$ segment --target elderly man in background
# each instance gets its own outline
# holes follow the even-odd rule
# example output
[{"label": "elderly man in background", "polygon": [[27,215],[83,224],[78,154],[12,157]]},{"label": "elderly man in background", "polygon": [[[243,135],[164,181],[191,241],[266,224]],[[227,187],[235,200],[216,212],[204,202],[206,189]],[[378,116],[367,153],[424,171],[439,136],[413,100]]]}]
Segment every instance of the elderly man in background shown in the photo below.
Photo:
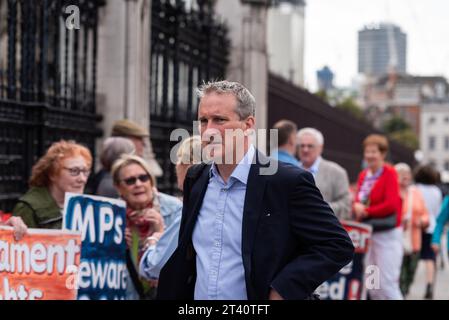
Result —
[{"label": "elderly man in background", "polygon": [[334,212],[339,219],[351,219],[351,198],[349,188],[349,180],[346,170],[336,163],[323,159],[321,155],[323,150],[324,138],[321,132],[313,128],[303,128],[297,132],[297,140],[299,149],[300,167],[312,173],[315,179],[315,183],[321,192],[325,201],[329,203]]},{"label": "elderly man in background", "polygon": [[114,137],[122,137],[130,139],[134,143],[136,150],[136,155],[145,159],[147,162],[151,171],[151,174],[155,177],[161,177],[163,173],[161,168],[158,163],[153,152],[152,147],[151,141],[149,138],[150,135],[147,129],[128,119],[124,119],[115,122],[112,129],[111,136]]}]

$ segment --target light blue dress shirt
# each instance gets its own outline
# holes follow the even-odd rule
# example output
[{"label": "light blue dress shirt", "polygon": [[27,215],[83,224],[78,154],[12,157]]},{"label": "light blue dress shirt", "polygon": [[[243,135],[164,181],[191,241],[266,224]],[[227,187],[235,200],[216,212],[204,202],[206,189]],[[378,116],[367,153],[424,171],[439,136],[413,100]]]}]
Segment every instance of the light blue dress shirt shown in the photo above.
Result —
[{"label": "light blue dress shirt", "polygon": [[320,157],[318,157],[313,164],[309,169],[305,169],[303,166],[302,162],[300,162],[299,167],[303,169],[310,172],[314,177],[315,179],[318,172],[320,163],[322,158]]},{"label": "light blue dress shirt", "polygon": [[157,244],[149,247],[143,255],[140,262],[139,271],[140,275],[145,278],[150,280],[153,279],[158,279],[160,272],[162,268],[177,248],[179,235],[179,231],[181,220],[182,214],[178,214],[175,218],[172,223],[164,232]]},{"label": "light blue dress shirt", "polygon": [[252,144],[245,156],[235,168],[227,183],[223,181],[214,163],[211,167],[209,183],[193,233],[193,244],[197,255],[196,258],[197,276],[194,296],[195,300],[247,300],[245,276],[241,249],[242,245],[242,227],[244,203],[249,172],[255,153],[255,149]]},{"label": "light blue dress shirt", "polygon": [[277,149],[273,151],[271,156],[272,158],[282,162],[289,163],[296,166],[299,166],[300,164],[298,160],[296,158],[286,151]]}]

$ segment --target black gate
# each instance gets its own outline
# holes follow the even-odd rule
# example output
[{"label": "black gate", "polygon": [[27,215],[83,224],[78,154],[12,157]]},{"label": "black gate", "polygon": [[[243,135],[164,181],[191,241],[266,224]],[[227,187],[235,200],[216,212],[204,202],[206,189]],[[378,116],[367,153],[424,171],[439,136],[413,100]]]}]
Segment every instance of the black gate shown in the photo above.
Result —
[{"label": "black gate", "polygon": [[223,79],[228,61],[229,44],[226,27],[214,20],[213,1],[208,0],[194,1],[190,8],[186,9],[183,1],[158,0],[152,2],[151,76],[150,123],[151,138],[157,159],[162,168],[164,173],[158,182],[158,186],[161,191],[173,194],[176,190],[176,179],[174,167],[170,160],[170,150],[177,142],[170,142],[170,134],[174,129],[183,128],[192,133],[192,122],[196,119],[198,102],[195,93],[196,87],[204,81]]},{"label": "black gate", "polygon": [[[96,114],[95,100],[98,8],[102,1],[93,0],[0,0],[0,209],[10,211],[15,201],[27,188],[27,182],[32,166],[52,142],[62,139],[70,139],[82,143],[94,153],[95,139],[101,132],[95,127],[99,118]],[[79,28],[70,28],[69,22],[75,22],[79,16]],[[65,11],[69,5],[79,9],[79,15],[75,11]]]}]

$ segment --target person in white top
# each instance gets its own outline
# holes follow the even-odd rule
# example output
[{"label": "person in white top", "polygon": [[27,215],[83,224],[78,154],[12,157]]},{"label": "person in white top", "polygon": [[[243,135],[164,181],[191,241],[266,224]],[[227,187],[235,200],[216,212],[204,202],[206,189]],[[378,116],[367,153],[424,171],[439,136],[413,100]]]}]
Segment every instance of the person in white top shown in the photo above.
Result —
[{"label": "person in white top", "polygon": [[442,202],[442,194],[440,190],[436,185],[438,181],[438,173],[430,166],[421,166],[415,169],[414,178],[416,185],[423,195],[424,201],[429,214],[429,226],[423,233],[422,238],[421,259],[426,261],[426,290],[424,298],[427,299],[433,299],[433,290],[435,279],[435,274],[436,256],[431,247],[431,241],[433,232],[436,224],[436,220],[439,213]]}]

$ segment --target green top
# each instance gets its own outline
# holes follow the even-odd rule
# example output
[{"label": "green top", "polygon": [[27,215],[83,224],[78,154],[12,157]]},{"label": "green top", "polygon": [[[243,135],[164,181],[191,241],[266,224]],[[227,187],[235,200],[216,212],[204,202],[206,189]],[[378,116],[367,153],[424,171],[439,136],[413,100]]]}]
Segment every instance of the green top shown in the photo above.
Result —
[{"label": "green top", "polygon": [[48,188],[32,187],[25,195],[20,198],[18,203],[13,210],[13,216],[20,216],[29,228],[52,229],[62,229],[62,209],[58,207],[55,201],[50,194]]}]

